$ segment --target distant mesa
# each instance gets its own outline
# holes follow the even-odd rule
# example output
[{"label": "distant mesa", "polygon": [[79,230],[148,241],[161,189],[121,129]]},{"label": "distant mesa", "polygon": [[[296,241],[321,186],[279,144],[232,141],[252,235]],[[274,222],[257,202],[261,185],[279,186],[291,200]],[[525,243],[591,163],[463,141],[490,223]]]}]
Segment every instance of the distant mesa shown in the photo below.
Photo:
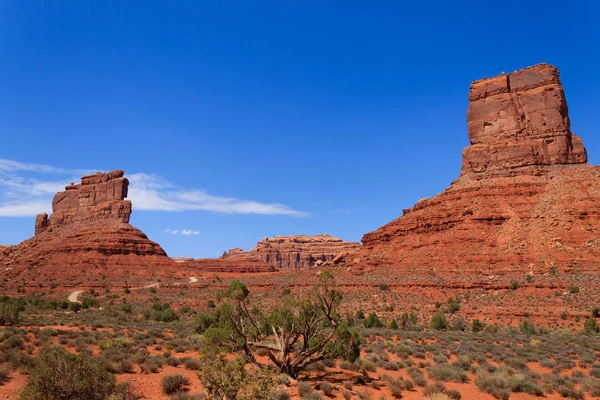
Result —
[{"label": "distant mesa", "polygon": [[0,264],[15,266],[55,266],[67,270],[82,272],[77,268],[97,266],[144,267],[156,268],[174,265],[166,253],[158,244],[148,239],[144,233],[129,224],[132,207],[131,201],[126,200],[129,182],[121,169],[109,172],[83,176],[80,184],[71,184],[55,195],[52,204],[53,212],[51,217],[44,213],[37,216],[35,223],[35,236],[4,251],[4,257],[0,258]]},{"label": "distant mesa", "polygon": [[416,270],[432,274],[451,272],[459,274],[503,274],[514,268],[533,270],[537,273],[547,273],[552,267],[575,271],[598,271],[600,261],[600,167],[588,165],[586,150],[581,139],[571,132],[566,100],[557,68],[546,64],[540,64],[519,71],[473,82],[470,88],[467,121],[470,144],[464,151],[461,175],[443,192],[431,198],[422,200],[404,212],[403,216],[364,236],[362,240],[364,246],[353,259],[360,261],[354,270],[369,270],[373,268],[387,268],[400,274]]},{"label": "distant mesa", "polygon": [[325,234],[310,236],[306,235],[288,236],[277,236],[270,238],[263,238],[254,249],[246,252],[239,248],[234,248],[223,254],[222,259],[228,259],[255,258],[280,270],[291,270],[302,269],[331,264],[335,261],[338,262],[346,255],[354,252],[360,248],[360,243],[352,242],[345,242],[341,239]]}]

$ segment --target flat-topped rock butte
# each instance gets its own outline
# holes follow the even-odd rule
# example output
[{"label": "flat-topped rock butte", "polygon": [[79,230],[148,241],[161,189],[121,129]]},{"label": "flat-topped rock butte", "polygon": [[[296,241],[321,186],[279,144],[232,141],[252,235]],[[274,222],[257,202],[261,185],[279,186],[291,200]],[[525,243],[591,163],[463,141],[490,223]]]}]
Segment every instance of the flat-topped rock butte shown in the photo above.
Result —
[{"label": "flat-topped rock butte", "polygon": [[143,232],[129,224],[132,207],[131,201],[126,200],[129,183],[120,169],[106,173],[99,173],[82,177],[80,184],[72,184],[66,187],[64,191],[56,194],[52,203],[53,212],[50,217],[46,214],[39,214],[35,221],[35,236],[16,246],[11,246],[4,250],[4,257],[0,258],[0,264],[9,267],[50,267],[56,267],[65,272],[82,272],[80,268],[116,267],[120,269],[135,268],[156,268],[174,265],[163,249],[156,243],[148,239]]},{"label": "flat-topped rock butte", "polygon": [[348,267],[358,273],[384,267],[396,273],[416,272],[430,274],[449,272],[459,274],[479,273],[502,274],[517,270],[532,273],[546,273],[554,267],[572,271],[598,271],[600,264],[600,167],[587,165],[587,154],[581,138],[571,132],[566,100],[557,68],[544,64],[540,64],[519,71],[473,82],[470,88],[467,121],[470,144],[463,152],[463,164],[459,178],[440,194],[420,201],[410,209],[404,210],[401,217],[364,236],[362,240],[364,247],[355,254],[352,262],[346,261]]}]

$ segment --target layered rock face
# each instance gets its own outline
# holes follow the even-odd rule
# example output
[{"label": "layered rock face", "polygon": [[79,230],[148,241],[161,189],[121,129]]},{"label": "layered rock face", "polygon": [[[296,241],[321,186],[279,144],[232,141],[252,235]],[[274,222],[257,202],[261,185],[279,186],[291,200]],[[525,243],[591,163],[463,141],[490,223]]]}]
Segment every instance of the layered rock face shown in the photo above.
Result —
[{"label": "layered rock face", "polygon": [[588,165],[586,151],[580,138],[571,133],[566,101],[557,69],[551,66],[542,64],[509,74],[474,82],[469,93],[470,104],[467,116],[470,145],[464,150],[461,175],[447,190],[432,198],[423,200],[404,212],[403,216],[363,237],[364,248],[355,257],[357,267],[391,267],[392,271],[401,273],[414,272],[435,274],[439,272],[508,274],[512,271],[542,273],[554,268],[582,271],[597,270],[600,265],[600,167]]},{"label": "layered rock face", "polygon": [[57,193],[53,200],[53,213],[49,218],[47,214],[38,215],[35,222],[35,236],[10,249],[0,263],[13,266],[23,265],[30,266],[59,266],[63,268],[97,266],[130,266],[145,267],[168,266],[173,264],[159,244],[148,239],[144,233],[129,224],[132,207],[130,200],[125,200],[129,183],[121,170],[81,177],[81,184],[72,184],[66,187],[64,192]]},{"label": "layered rock face", "polygon": [[523,70],[473,82],[470,89],[469,98],[470,102],[467,115],[468,132],[471,145],[463,151],[463,173],[502,170],[532,165],[579,164],[587,162],[587,155],[581,139],[570,132],[570,122],[564,93],[557,69],[546,64],[540,64]]},{"label": "layered rock face", "polygon": [[291,269],[302,269],[334,262],[334,260],[339,261],[344,255],[356,251],[361,245],[355,242],[345,242],[341,239],[328,235],[323,234],[312,236],[301,235],[295,236],[276,236],[272,238],[263,238],[254,249],[246,253],[240,252],[241,249],[237,248],[225,253],[222,258],[226,259],[245,258],[256,258],[278,269],[288,270]]}]

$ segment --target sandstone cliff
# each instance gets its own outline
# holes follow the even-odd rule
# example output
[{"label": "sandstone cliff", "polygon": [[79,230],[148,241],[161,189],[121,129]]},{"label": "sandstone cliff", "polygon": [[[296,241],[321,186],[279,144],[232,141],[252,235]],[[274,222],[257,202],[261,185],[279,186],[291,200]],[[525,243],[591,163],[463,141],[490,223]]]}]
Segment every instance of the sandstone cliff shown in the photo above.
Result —
[{"label": "sandstone cliff", "polygon": [[291,269],[300,269],[323,265],[339,261],[344,255],[356,251],[361,245],[355,242],[345,242],[341,239],[328,235],[322,234],[313,236],[300,235],[296,236],[276,236],[272,238],[265,238],[257,244],[255,248],[244,254],[242,249],[236,248],[224,253],[222,258],[226,259],[245,258],[256,258],[278,269],[288,270]]},{"label": "sandstone cliff", "polygon": [[586,164],[587,155],[581,139],[571,132],[567,105],[557,69],[544,63],[514,73],[477,81],[471,84],[467,117],[468,131],[471,144],[464,150],[461,176],[445,191],[434,197],[420,201],[397,219],[363,237],[364,248],[355,257],[357,269],[388,267],[399,273],[418,270],[425,273],[452,272],[462,274],[471,272],[503,274],[514,270],[546,272],[552,268],[571,270],[598,270],[600,263],[600,168]]}]

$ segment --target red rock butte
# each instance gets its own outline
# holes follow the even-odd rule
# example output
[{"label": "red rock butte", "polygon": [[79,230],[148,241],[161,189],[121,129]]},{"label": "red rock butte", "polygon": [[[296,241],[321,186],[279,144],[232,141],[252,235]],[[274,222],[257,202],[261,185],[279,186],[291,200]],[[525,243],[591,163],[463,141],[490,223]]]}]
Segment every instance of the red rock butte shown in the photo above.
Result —
[{"label": "red rock butte", "polygon": [[116,267],[126,269],[130,267],[145,268],[155,268],[174,265],[165,252],[158,244],[148,239],[143,232],[129,224],[132,207],[131,201],[126,200],[129,183],[120,169],[106,173],[99,173],[82,177],[80,184],[72,184],[66,187],[64,191],[56,194],[52,203],[53,213],[49,218],[47,214],[38,215],[35,222],[35,236],[17,245],[5,249],[0,264],[11,267],[57,267],[67,272],[83,272],[77,268],[104,267]]},{"label": "red rock butte", "polygon": [[470,87],[467,120],[470,144],[463,152],[463,163],[460,177],[441,193],[431,198],[421,200],[399,218],[364,236],[362,240],[364,247],[354,257],[348,268],[358,271],[386,268],[399,273],[416,272],[435,275],[439,272],[462,274],[485,273],[501,275],[524,270],[530,273],[546,273],[552,268],[570,271],[598,271],[600,264],[600,167],[588,165],[586,152],[582,140],[571,132],[566,100],[557,69],[545,63],[518,71],[473,82]]}]

